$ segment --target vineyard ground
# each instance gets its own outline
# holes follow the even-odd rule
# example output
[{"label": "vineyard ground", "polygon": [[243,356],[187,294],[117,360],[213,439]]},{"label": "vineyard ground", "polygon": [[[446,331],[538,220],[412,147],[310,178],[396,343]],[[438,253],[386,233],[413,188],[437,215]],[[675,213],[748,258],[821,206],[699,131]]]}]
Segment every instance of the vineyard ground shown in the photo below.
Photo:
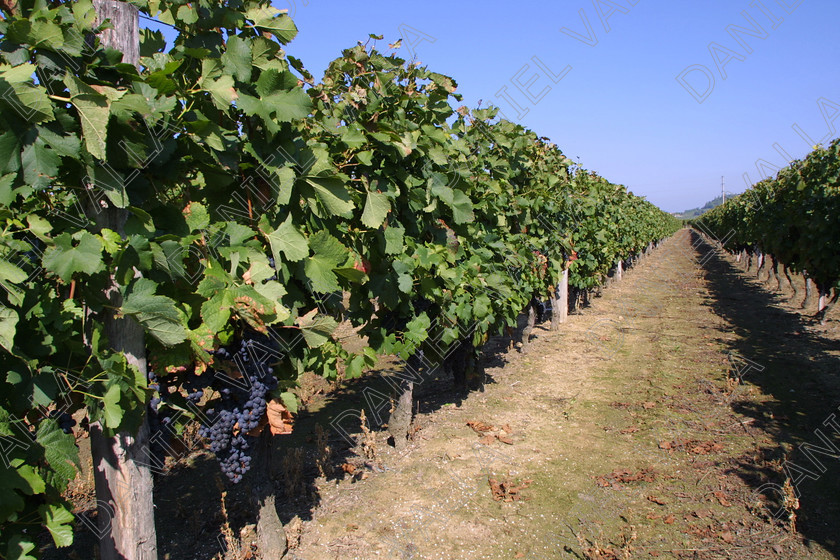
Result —
[{"label": "vineyard ground", "polygon": [[[420,407],[413,441],[400,453],[386,443],[386,431],[372,432],[368,458],[327,426],[344,411],[362,407],[362,390],[383,387],[378,371],[335,392],[314,383],[304,389],[311,404],[297,422],[296,434],[281,439],[274,466],[279,488],[289,490],[278,503],[293,545],[288,558],[303,560],[391,558],[453,559],[654,558],[817,558],[840,558],[840,459],[816,454],[820,469],[801,453],[801,444],[824,445],[814,430],[833,435],[825,422],[840,406],[840,327],[836,314],[822,327],[805,314],[787,292],[772,292],[728,257],[708,255],[709,245],[692,248],[695,234],[683,229],[554,333],[541,324],[527,355],[508,349],[508,339],[494,339],[485,390],[462,396],[451,392],[449,379],[431,379],[418,388]],[[182,461],[157,482],[155,499],[160,547],[170,560],[249,557],[225,544],[224,534],[248,537],[253,515],[239,488],[222,497],[215,480],[218,466],[199,452]],[[793,521],[783,506],[783,495],[764,484],[783,485],[785,460],[813,473],[798,485],[802,497]],[[315,467],[319,447],[313,435],[316,423],[326,427],[333,460],[325,478]],[[87,558],[91,539],[82,539],[69,557]],[[83,481],[74,491],[90,494]]]}]

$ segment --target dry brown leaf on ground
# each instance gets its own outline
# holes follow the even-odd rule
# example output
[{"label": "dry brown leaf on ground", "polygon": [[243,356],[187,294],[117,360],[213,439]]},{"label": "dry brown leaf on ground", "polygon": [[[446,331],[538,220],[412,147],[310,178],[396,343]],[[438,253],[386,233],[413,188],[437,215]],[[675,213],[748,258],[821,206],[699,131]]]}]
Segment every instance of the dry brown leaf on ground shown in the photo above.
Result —
[{"label": "dry brown leaf on ground", "polygon": [[634,473],[628,469],[616,470],[606,475],[595,477],[598,485],[602,487],[616,486],[620,483],[639,482],[654,482],[656,478],[656,474],[652,469],[646,468]]},{"label": "dry brown leaf on ground", "polygon": [[686,445],[691,453],[698,454],[707,454],[715,452],[719,452],[723,450],[723,445],[717,442],[710,441],[704,442],[696,442],[692,441],[687,443]]},{"label": "dry brown leaf on ground", "polygon": [[517,501],[521,499],[520,491],[528,487],[533,480],[527,478],[517,485],[512,480],[508,479],[500,481],[494,478],[488,478],[488,483],[491,489],[492,496],[495,501],[503,501],[508,502]]},{"label": "dry brown leaf on ground", "polygon": [[266,414],[272,435],[280,435],[292,433],[293,427],[293,420],[291,412],[284,406],[280,400],[273,399],[267,403],[267,410]]},{"label": "dry brown leaf on ground", "polygon": [[484,445],[490,445],[495,441],[495,437],[491,435],[484,435],[481,439],[480,437],[479,443],[483,444]]},{"label": "dry brown leaf on ground", "polygon": [[[584,557],[588,559],[597,560],[623,560],[627,558],[626,551],[618,550],[613,547],[609,547],[603,548],[596,543],[587,540],[587,543],[591,544],[591,546],[586,546],[583,550]],[[583,545],[584,543],[579,536],[579,542]]]},{"label": "dry brown leaf on ground", "polygon": [[735,538],[732,532],[728,530],[723,532],[722,532],[718,535],[722,540],[728,544],[732,544],[735,540]]},{"label": "dry brown leaf on ground", "polygon": [[494,431],[494,426],[490,425],[483,422],[473,421],[468,421],[466,424],[477,433],[480,435],[484,435],[485,432]]},{"label": "dry brown leaf on ground", "polygon": [[667,502],[655,496],[650,495],[652,496],[647,496],[647,499],[652,502],[659,505],[667,505]]},{"label": "dry brown leaf on ground", "polygon": [[723,445],[717,442],[711,441],[687,440],[676,440],[672,441],[663,441],[658,444],[660,449],[673,451],[674,450],[681,449],[689,453],[701,455],[723,451]]},{"label": "dry brown leaf on ground", "polygon": [[508,437],[500,435],[497,435],[496,438],[503,443],[504,443],[508,445],[513,445],[513,442],[514,443],[512,439]]},{"label": "dry brown leaf on ground", "polygon": [[714,495],[718,500],[720,504],[721,505],[725,507],[730,507],[732,504],[728,500],[724,492],[720,491],[716,491],[715,490]]},{"label": "dry brown leaf on ground", "polygon": [[629,434],[634,433],[639,431],[639,428],[635,426],[630,426],[630,427],[620,430],[621,435],[622,434]]}]

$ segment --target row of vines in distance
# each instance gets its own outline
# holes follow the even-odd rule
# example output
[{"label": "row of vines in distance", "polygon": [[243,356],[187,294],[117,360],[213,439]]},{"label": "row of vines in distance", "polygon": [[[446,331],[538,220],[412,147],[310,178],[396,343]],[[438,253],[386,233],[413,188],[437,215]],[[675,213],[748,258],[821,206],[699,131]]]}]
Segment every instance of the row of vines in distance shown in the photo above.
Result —
[{"label": "row of vines in distance", "polygon": [[[745,192],[728,200],[696,220],[695,225],[722,241],[724,248],[734,253],[754,254],[760,259],[759,269],[766,259],[777,278],[779,265],[803,275],[816,286],[820,298],[817,316],[822,322],[831,305],[837,301],[840,284],[840,176],[840,138],[825,147],[817,147],[803,159],[792,162],[774,177],[758,182]],[[835,294],[829,302],[832,289]]]},{"label": "row of vines in distance", "polygon": [[[176,27],[178,32],[168,52],[160,32],[141,30],[139,68],[121,62],[121,53],[101,45],[93,2],[2,2],[0,65],[0,286],[0,454],[0,559],[34,559],[39,525],[46,527],[58,547],[72,544],[73,506],[61,497],[80,465],[74,438],[51,418],[83,409],[107,437],[141,432],[162,383],[172,389],[156,407],[181,412],[171,429],[178,433],[199,411],[188,399],[195,378],[220,374],[218,351],[258,332],[282,351],[272,365],[271,397],[295,410],[294,382],[306,370],[334,380],[340,368],[348,378],[357,377],[383,354],[410,354],[431,338],[446,345],[463,344],[477,357],[489,336],[512,324],[534,296],[550,297],[567,265],[572,286],[594,289],[619,260],[633,257],[680,226],[673,218],[620,186],[573,165],[552,142],[519,125],[498,119],[494,108],[470,110],[458,105],[455,80],[364,45],[353,46],[332,62],[319,83],[283,48],[298,32],[290,18],[263,1],[222,2],[133,1],[140,13]],[[107,313],[141,325],[146,356],[129,358],[108,343]],[[367,348],[351,354],[331,336],[339,314],[367,335]],[[404,333],[385,325],[385,315],[405,319]],[[107,209],[120,209],[125,219],[113,224],[102,218]],[[349,308],[338,310],[340,299],[329,295],[349,293]],[[112,283],[120,290],[116,300],[102,297]]]}]

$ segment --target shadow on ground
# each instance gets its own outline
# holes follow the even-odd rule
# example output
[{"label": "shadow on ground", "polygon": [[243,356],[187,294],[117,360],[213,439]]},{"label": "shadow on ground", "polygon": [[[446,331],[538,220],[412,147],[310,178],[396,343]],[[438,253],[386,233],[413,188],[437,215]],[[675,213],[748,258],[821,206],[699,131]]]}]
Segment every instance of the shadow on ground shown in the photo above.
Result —
[{"label": "shadow on ground", "polygon": [[766,290],[692,232],[700,253],[711,296],[709,303],[717,314],[729,322],[738,338],[726,342],[736,361],[740,360],[744,381],[754,384],[773,399],[764,402],[737,401],[732,404],[734,411],[752,419],[752,426],[759,428],[771,437],[772,443],[758,446],[755,456],[741,458],[736,466],[737,472],[755,491],[768,499],[767,509],[778,518],[786,518],[782,503],[782,489],[787,474],[799,494],[800,508],[796,513],[796,527],[806,544],[816,541],[840,559],[840,419],[840,341],[821,336],[813,319],[781,306],[783,298]]}]

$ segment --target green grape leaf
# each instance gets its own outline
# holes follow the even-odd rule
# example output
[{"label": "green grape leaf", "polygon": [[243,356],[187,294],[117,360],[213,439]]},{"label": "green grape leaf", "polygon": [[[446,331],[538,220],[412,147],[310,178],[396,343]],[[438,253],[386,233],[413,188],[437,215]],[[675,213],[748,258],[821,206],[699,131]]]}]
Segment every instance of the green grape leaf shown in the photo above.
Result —
[{"label": "green grape leaf", "polygon": [[10,206],[18,195],[19,189],[12,189],[17,175],[16,173],[10,173],[10,174],[0,177],[0,205]]},{"label": "green grape leaf", "polygon": [[334,331],[338,327],[338,323],[332,317],[323,314],[319,314],[317,308],[304,315],[300,316],[296,321],[309,348],[316,348],[320,347],[330,340]]},{"label": "green grape leaf", "polygon": [[275,316],[274,323],[286,321],[291,315],[290,310],[282,304],[282,299],[287,293],[286,289],[281,283],[274,281],[270,281],[265,283],[256,283],[253,288],[267,300],[274,303],[274,312]]},{"label": "green grape leaf", "polygon": [[280,90],[287,90],[297,86],[297,78],[291,72],[283,71],[273,68],[268,68],[261,73],[255,85],[255,90],[260,97],[264,98]]},{"label": "green grape leaf", "polygon": [[351,216],[354,205],[346,188],[342,180],[338,178],[311,177],[307,177],[306,182],[314,189],[319,200],[327,211],[332,215],[348,218]]},{"label": "green grape leaf", "polygon": [[342,142],[348,147],[352,149],[356,149],[362,147],[367,141],[366,137],[358,125],[354,125],[342,128],[341,138]]},{"label": "green grape leaf", "polygon": [[20,483],[17,488],[27,495],[32,495],[44,493],[46,489],[46,483],[38,472],[34,466],[24,464],[19,466],[15,469]]},{"label": "green grape leaf", "polygon": [[312,108],[311,98],[302,88],[295,88],[287,91],[278,91],[269,95],[262,100],[265,106],[269,107],[279,122],[290,122],[297,119],[301,119],[309,115]]},{"label": "green grape leaf", "polygon": [[176,15],[177,20],[188,25],[192,25],[198,21],[199,17],[198,11],[189,5],[183,5],[178,8]]},{"label": "green grape leaf", "polygon": [[65,233],[55,238],[55,246],[47,248],[44,253],[43,264],[46,269],[54,273],[65,282],[69,282],[74,274],[79,272],[91,275],[104,270],[104,264],[102,258],[103,245],[100,239],[83,230],[77,245],[73,246],[70,234]]},{"label": "green grape leaf", "polygon": [[391,209],[391,204],[387,196],[381,193],[371,192],[367,192],[366,203],[361,218],[362,223],[369,228],[377,228],[382,225]]},{"label": "green grape leaf", "polygon": [[204,323],[213,333],[221,331],[226,325],[231,315],[231,310],[234,303],[233,294],[227,290],[223,290],[218,292],[211,298],[205,301],[201,306],[201,316]]},{"label": "green grape leaf", "polygon": [[38,508],[45,526],[52,536],[57,547],[65,547],[73,544],[73,526],[74,516],[65,506],[57,504],[44,504]]},{"label": "green grape leaf", "polygon": [[390,255],[402,253],[404,247],[404,237],[405,229],[398,226],[390,226],[385,229],[384,234],[386,244],[385,247],[385,253]]},{"label": "green grape leaf", "polygon": [[31,537],[23,535],[13,535],[8,542],[7,548],[4,554],[3,558],[7,560],[37,560],[36,556],[28,554],[35,549],[35,543],[31,541]]},{"label": "green grape leaf", "polygon": [[410,275],[405,273],[398,274],[398,286],[400,290],[404,293],[408,294],[412,293],[413,289],[413,280]]},{"label": "green grape leaf", "polygon": [[0,304],[0,345],[10,353],[12,353],[16,328],[19,318],[15,310],[11,309]]},{"label": "green grape leaf", "polygon": [[370,150],[366,150],[356,154],[356,159],[363,164],[368,166],[372,165],[373,160],[374,152]]},{"label": "green grape leaf", "polygon": [[6,282],[15,283],[15,284],[20,283],[27,279],[28,275],[19,267],[4,259],[0,259],[0,283]]},{"label": "green grape leaf", "polygon": [[21,154],[21,163],[23,167],[25,181],[36,188],[46,188],[58,174],[58,170],[61,163],[61,160],[57,152],[46,145],[42,138],[38,137],[33,143],[27,144],[23,147]]},{"label": "green grape leaf", "polygon": [[209,214],[205,206],[199,202],[190,202],[184,211],[184,216],[190,231],[199,231],[207,228],[210,222]]},{"label": "green grape leaf", "polygon": [[474,221],[474,216],[472,202],[469,198],[463,191],[451,188],[447,186],[436,185],[432,187],[432,193],[449,206],[453,213],[453,218],[456,224],[462,224]]},{"label": "green grape leaf", "polygon": [[87,150],[96,158],[103,161],[107,159],[106,151],[107,131],[110,109],[108,98],[104,95],[92,93],[82,93],[71,96],[71,101],[78,112],[82,127],[82,134]]},{"label": "green grape leaf", "polygon": [[246,82],[250,81],[252,69],[251,52],[249,44],[243,39],[237,36],[231,36],[227,41],[224,52],[221,57],[225,72],[241,82]]},{"label": "green grape leaf", "polygon": [[254,22],[255,26],[274,35],[281,44],[285,44],[291,41],[297,34],[297,30],[292,19],[275,8],[267,5],[261,5],[257,7],[249,8],[245,13],[245,17]]},{"label": "green grape leaf", "polygon": [[[209,92],[216,107],[222,110],[227,110],[230,106],[232,102],[238,98],[238,93],[234,86],[234,80],[232,76],[226,75],[213,80],[205,80],[202,84],[204,90]],[[218,134],[214,134],[215,127],[206,131],[205,136],[206,140],[216,149],[223,150],[224,148]]]},{"label": "green grape leaf", "polygon": [[307,240],[293,224],[290,217],[270,234],[264,234],[268,240],[276,263],[281,263],[281,252],[289,262],[297,262],[309,255],[309,246]]},{"label": "green grape leaf", "polygon": [[333,270],[337,268],[347,260],[349,250],[327,232],[322,230],[310,237],[309,242],[313,255],[305,262],[305,271],[314,291],[325,293],[336,291],[340,289],[336,275]]},{"label": "green grape leaf", "polygon": [[348,279],[349,280],[354,283],[363,283],[367,275],[364,271],[357,270],[356,268],[345,267],[343,268],[337,268],[333,271],[338,275]]},{"label": "green grape leaf", "polygon": [[47,94],[46,87],[32,84],[32,77],[35,73],[36,67],[28,62],[14,67],[0,63],[0,100],[7,104],[21,116],[30,123],[40,123],[54,120],[53,106]]},{"label": "green grape leaf", "polygon": [[355,355],[345,362],[345,374],[346,378],[351,379],[359,378],[363,374],[365,366],[365,359],[364,355]]},{"label": "green grape leaf", "polygon": [[122,421],[124,412],[120,405],[121,395],[120,384],[114,384],[109,387],[104,396],[103,401],[103,416],[107,427],[114,429],[118,427]]},{"label": "green grape leaf", "polygon": [[10,130],[0,135],[0,175],[10,174],[19,170],[21,165],[21,148],[18,136],[14,131]]},{"label": "green grape leaf", "polygon": [[294,393],[286,391],[280,394],[280,398],[284,405],[292,414],[296,414],[298,411],[298,403],[296,395]]},{"label": "green grape leaf", "polygon": [[154,294],[157,286],[152,280],[141,278],[135,282],[132,290],[125,298],[121,307],[121,312],[126,315],[131,315],[153,336],[165,346],[172,346],[187,339],[187,330],[177,310],[176,302],[168,297]]}]

